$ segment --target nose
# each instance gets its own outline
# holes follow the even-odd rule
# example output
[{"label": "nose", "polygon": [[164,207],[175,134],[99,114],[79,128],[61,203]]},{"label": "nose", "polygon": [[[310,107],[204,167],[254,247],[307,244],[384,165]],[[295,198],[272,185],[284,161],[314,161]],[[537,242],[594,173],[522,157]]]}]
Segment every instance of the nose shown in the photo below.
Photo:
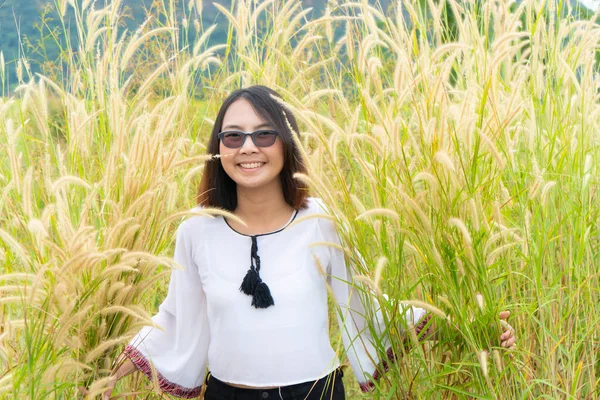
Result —
[{"label": "nose", "polygon": [[240,149],[240,153],[245,154],[247,154],[258,153],[258,149],[254,143],[250,135],[246,136],[245,141],[243,145]]}]

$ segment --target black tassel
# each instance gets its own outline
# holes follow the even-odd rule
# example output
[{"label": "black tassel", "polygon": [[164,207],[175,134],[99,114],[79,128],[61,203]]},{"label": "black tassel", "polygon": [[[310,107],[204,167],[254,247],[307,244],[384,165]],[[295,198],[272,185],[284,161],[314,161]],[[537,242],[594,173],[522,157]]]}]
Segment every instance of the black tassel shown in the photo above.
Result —
[{"label": "black tassel", "polygon": [[275,304],[269,288],[262,280],[259,276],[261,264],[260,258],[258,255],[258,245],[256,236],[252,236],[251,253],[250,257],[251,265],[249,270],[244,278],[239,290],[245,294],[252,296],[252,301],[251,305],[257,308],[267,308]]},{"label": "black tassel", "polygon": [[253,295],[252,304],[255,308],[267,308],[274,305],[274,301],[269,288],[266,283],[261,281],[256,287]]},{"label": "black tassel", "polygon": [[251,295],[254,293],[257,286],[261,280],[258,274],[255,269],[251,267],[244,278],[242,283],[240,287],[240,291],[247,295]]}]

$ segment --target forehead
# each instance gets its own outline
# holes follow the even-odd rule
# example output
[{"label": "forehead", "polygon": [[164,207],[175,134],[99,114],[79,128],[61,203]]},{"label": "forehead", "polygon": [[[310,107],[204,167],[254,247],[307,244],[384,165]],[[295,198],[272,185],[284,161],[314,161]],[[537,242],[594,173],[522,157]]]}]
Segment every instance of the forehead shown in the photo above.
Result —
[{"label": "forehead", "polygon": [[244,98],[239,98],[230,105],[224,115],[222,125],[222,130],[233,129],[238,129],[248,131],[254,130],[258,128],[262,128],[266,126],[272,126],[268,121],[256,112],[249,101]]}]

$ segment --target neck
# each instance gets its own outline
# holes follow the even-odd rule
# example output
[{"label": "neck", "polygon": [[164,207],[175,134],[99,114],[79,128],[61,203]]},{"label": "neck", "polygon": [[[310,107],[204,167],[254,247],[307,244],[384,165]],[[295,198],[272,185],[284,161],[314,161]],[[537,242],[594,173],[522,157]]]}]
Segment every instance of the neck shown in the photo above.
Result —
[{"label": "neck", "polygon": [[262,187],[260,188],[237,188],[237,208],[233,212],[248,224],[257,224],[262,225],[260,222],[269,221],[290,213],[293,208],[285,201],[280,181],[277,178],[269,188]]}]

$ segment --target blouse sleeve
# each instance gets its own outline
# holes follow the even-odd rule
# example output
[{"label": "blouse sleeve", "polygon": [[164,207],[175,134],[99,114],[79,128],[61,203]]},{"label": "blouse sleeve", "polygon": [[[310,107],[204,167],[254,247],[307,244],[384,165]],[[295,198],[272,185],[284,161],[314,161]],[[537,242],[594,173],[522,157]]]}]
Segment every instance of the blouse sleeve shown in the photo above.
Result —
[{"label": "blouse sleeve", "polygon": [[[327,269],[327,278],[338,307],[338,320],[342,334],[342,338],[351,367],[363,392],[368,392],[374,389],[374,384],[381,376],[381,372],[386,372],[389,368],[388,363],[395,360],[394,352],[391,347],[381,309],[376,297],[370,294],[369,290],[359,290],[353,280],[353,273],[346,263],[343,250],[331,246],[330,251],[330,262]],[[429,317],[424,310],[416,307],[411,307],[403,310],[407,324],[413,324],[419,333],[429,323]],[[340,240],[333,223],[324,219],[321,228],[324,241],[340,245]],[[385,354],[386,358],[381,360],[377,354]]]},{"label": "blouse sleeve", "polygon": [[206,371],[208,347],[210,340],[205,293],[203,289],[197,266],[194,262],[192,255],[191,235],[185,233],[189,220],[182,223],[177,232],[174,260],[183,269],[172,269],[167,296],[159,307],[158,313],[152,317],[154,323],[164,329],[144,326],[126,347],[124,353],[140,371],[152,380],[155,375],[161,390],[177,397],[190,398],[199,396]]}]

